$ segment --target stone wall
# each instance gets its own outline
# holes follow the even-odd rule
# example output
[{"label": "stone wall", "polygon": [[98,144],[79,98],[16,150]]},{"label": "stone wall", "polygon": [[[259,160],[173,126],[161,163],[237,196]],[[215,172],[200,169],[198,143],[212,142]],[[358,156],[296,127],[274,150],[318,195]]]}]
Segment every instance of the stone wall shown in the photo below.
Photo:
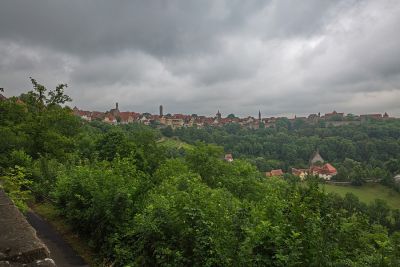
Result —
[{"label": "stone wall", "polygon": [[36,231],[32,228],[23,215],[6,195],[4,191],[0,189],[0,267],[13,266],[56,266],[53,260],[49,258],[49,250],[36,235]]}]

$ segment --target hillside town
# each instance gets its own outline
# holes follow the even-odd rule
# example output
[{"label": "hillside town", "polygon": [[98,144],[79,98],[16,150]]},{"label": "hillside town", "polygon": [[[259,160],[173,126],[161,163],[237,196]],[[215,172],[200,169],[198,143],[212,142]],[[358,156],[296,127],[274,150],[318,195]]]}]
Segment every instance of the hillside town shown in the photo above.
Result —
[{"label": "hillside town", "polygon": [[356,115],[333,111],[333,112],[322,115],[321,113],[311,114],[306,117],[299,117],[295,115],[294,118],[280,117],[262,117],[260,110],[257,118],[250,116],[243,118],[236,117],[232,113],[226,117],[222,117],[222,113],[218,110],[215,116],[212,117],[202,116],[194,114],[190,115],[180,114],[164,114],[162,104],[159,108],[159,114],[155,115],[148,113],[141,113],[125,111],[120,111],[117,102],[115,106],[116,107],[106,112],[92,111],[86,111],[73,107],[74,114],[87,121],[92,121],[96,120],[111,124],[126,124],[136,122],[142,123],[146,125],[156,125],[162,127],[169,126],[173,128],[186,127],[194,127],[201,128],[207,126],[221,126],[232,123],[235,123],[247,128],[256,129],[263,127],[267,128],[275,126],[276,122],[280,119],[286,119],[292,123],[298,122],[303,123],[316,124],[322,122],[326,123],[327,125],[338,126],[353,124],[360,124],[369,120],[386,120],[390,118],[386,112],[383,114],[370,114]]},{"label": "hillside town", "polygon": [[[161,128],[169,126],[174,129],[182,127],[193,127],[202,128],[208,126],[221,126],[229,124],[235,124],[252,129],[257,129],[261,127],[266,128],[271,128],[275,127],[277,121],[281,119],[286,120],[292,124],[298,123],[315,124],[323,123],[327,126],[359,125],[370,120],[379,120],[398,119],[389,116],[387,112],[382,113],[367,114],[357,115],[334,111],[330,113],[323,114],[319,113],[310,114],[307,116],[294,116],[293,118],[281,117],[262,117],[260,110],[257,118],[249,116],[243,118],[237,117],[233,114],[223,117],[219,109],[215,116],[210,117],[194,114],[190,115],[182,114],[164,114],[162,105],[159,106],[159,115],[154,114],[125,111],[120,111],[118,103],[116,103],[115,107],[106,112],[94,111],[88,111],[82,110],[75,106],[73,109],[73,114],[88,122],[93,121],[101,121],[108,124],[115,125],[119,124],[140,123],[147,125],[154,125]],[[9,99],[0,93],[0,102]],[[16,101],[22,105],[23,101],[17,97]]]}]

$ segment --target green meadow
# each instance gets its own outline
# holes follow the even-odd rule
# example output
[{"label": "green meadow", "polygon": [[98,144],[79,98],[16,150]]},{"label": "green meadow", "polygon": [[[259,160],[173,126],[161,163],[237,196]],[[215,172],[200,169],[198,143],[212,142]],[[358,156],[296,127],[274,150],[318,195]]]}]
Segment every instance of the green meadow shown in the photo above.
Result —
[{"label": "green meadow", "polygon": [[186,150],[192,148],[192,146],[191,145],[177,139],[173,138],[166,138],[164,137],[158,141],[159,144],[167,148],[175,148],[179,149],[182,148]]},{"label": "green meadow", "polygon": [[343,186],[327,184],[323,186],[326,192],[333,192],[337,193],[342,196],[344,196],[348,193],[352,193],[358,197],[362,202],[369,203],[377,199],[381,199],[386,201],[391,208],[396,209],[400,209],[400,194],[394,190],[388,187],[384,186],[380,184],[374,184],[366,184],[362,186]]}]

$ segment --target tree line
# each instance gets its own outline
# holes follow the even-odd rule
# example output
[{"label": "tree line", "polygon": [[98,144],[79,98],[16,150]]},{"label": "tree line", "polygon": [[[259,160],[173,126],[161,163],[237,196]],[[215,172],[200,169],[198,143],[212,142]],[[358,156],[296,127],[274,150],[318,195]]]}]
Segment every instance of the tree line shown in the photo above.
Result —
[{"label": "tree line", "polygon": [[338,174],[334,179],[341,181],[351,181],[357,184],[362,184],[365,180],[372,179],[382,180],[384,184],[396,187],[392,177],[400,173],[400,119],[381,120],[372,120],[361,125],[327,126],[323,123],[317,124],[308,124],[299,119],[292,122],[284,118],[277,121],[276,126],[272,128],[248,129],[236,124],[231,124],[220,127],[212,127],[198,128],[194,127],[173,129],[167,128],[160,130],[164,135],[170,137],[176,137],[190,144],[200,141],[223,146],[226,152],[232,153],[234,157],[248,159],[263,172],[273,169],[282,169],[288,172],[293,168],[307,168],[312,154],[318,149],[323,158],[335,166],[338,170]]}]

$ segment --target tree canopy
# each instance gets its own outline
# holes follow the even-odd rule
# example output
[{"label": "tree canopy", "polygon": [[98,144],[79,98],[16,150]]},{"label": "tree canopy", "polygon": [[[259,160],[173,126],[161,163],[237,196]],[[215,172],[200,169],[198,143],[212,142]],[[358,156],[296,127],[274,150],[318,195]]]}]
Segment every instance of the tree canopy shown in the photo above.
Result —
[{"label": "tree canopy", "polygon": [[[140,124],[119,125],[113,126],[98,122],[85,122],[74,116],[69,107],[63,105],[71,99],[63,93],[67,85],[61,84],[52,92],[32,78],[33,90],[20,96],[0,101],[0,178],[6,191],[21,208],[26,208],[25,201],[31,194],[38,202],[49,198],[56,203],[57,211],[78,235],[88,240],[100,258],[105,258],[115,266],[400,266],[400,210],[393,210],[381,199],[367,205],[350,193],[344,197],[324,192],[315,176],[302,183],[292,177],[266,178],[260,171],[306,165],[312,152],[318,147],[324,158],[342,167],[340,179],[364,179],[371,175],[386,176],[399,171],[399,121],[376,122],[366,125],[335,128],[294,124],[282,119],[274,129],[251,130],[232,125],[221,128],[186,128],[162,131]],[[186,148],[166,148],[158,142],[163,132],[192,144]],[[236,159],[232,162],[224,161],[225,151],[232,151]]]}]

